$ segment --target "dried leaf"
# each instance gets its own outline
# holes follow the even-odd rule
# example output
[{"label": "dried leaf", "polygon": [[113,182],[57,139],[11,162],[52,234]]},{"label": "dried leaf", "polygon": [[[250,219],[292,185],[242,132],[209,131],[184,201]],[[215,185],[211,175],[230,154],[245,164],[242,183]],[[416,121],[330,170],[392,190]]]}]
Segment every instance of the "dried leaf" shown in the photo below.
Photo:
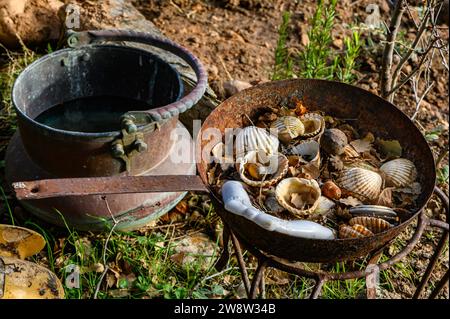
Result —
[{"label": "dried leaf", "polygon": [[189,208],[187,201],[183,200],[181,201],[177,204],[175,208],[178,212],[182,214],[186,214]]},{"label": "dried leaf", "polygon": [[299,209],[303,209],[305,205],[305,202],[300,194],[294,193],[293,193],[290,200],[292,204],[293,205],[297,208]]},{"label": "dried leaf", "polygon": [[115,274],[107,273],[106,277],[107,287],[110,288],[114,286],[116,282],[116,276],[114,275]]},{"label": "dried leaf", "polygon": [[343,208],[339,206],[338,205],[334,212],[335,214],[335,215],[344,219],[351,219],[353,216],[349,213],[349,209],[347,208]]},{"label": "dried leaf", "polygon": [[304,105],[301,100],[294,96],[293,98],[292,98],[295,104],[295,114],[298,116],[300,116],[308,112],[308,110]]},{"label": "dried leaf", "polygon": [[392,194],[393,187],[389,187],[387,188],[385,188],[380,194],[377,200],[376,205],[379,205],[389,207],[393,207]]},{"label": "dried leaf", "polygon": [[358,153],[363,153],[369,151],[370,151],[371,145],[371,143],[362,139],[358,139],[351,142],[350,143],[353,147]]},{"label": "dried leaf", "polygon": [[341,171],[344,167],[344,165],[340,157],[336,155],[331,155],[329,159],[331,166],[335,171]]},{"label": "dried leaf", "polygon": [[111,297],[116,298],[122,298],[129,297],[130,295],[130,291],[127,289],[116,289],[112,290],[109,290],[108,293]]},{"label": "dried leaf", "polygon": [[320,175],[320,171],[318,167],[317,167],[313,164],[308,164],[301,166],[301,168],[302,174],[306,177],[304,178],[313,179],[317,179]]},{"label": "dried leaf", "polygon": [[402,153],[402,147],[398,140],[385,140],[379,139],[377,142],[381,152],[385,157],[385,159],[389,159],[394,158],[401,157]]},{"label": "dried leaf", "polygon": [[364,204],[361,201],[354,197],[350,196],[347,196],[349,197],[339,199],[339,202],[347,206],[351,206],[353,207]]},{"label": "dried leaf", "polygon": [[398,188],[394,188],[393,191],[402,193],[418,195],[421,193],[421,184],[417,182],[414,182],[416,183],[412,183],[409,187]]}]

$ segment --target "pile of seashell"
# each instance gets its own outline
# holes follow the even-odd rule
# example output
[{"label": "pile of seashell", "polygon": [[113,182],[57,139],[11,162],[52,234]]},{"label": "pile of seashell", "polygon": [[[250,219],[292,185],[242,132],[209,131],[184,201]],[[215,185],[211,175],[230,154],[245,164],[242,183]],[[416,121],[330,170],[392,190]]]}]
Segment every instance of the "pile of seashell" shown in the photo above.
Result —
[{"label": "pile of seashell", "polygon": [[402,151],[398,141],[386,141],[376,137],[370,132],[362,132],[345,121],[317,112],[308,112],[302,104],[300,108],[293,108],[268,109],[236,135],[234,146],[235,164],[225,164],[223,155],[224,143],[218,143],[212,152],[215,162],[209,170],[210,183],[218,194],[225,180],[240,180],[248,186],[247,190],[255,206],[263,211],[284,219],[307,219],[332,228],[339,238],[357,238],[369,236],[382,232],[400,223],[415,206],[415,202],[420,192],[420,185],[417,181],[417,169],[411,160],[397,156]]}]

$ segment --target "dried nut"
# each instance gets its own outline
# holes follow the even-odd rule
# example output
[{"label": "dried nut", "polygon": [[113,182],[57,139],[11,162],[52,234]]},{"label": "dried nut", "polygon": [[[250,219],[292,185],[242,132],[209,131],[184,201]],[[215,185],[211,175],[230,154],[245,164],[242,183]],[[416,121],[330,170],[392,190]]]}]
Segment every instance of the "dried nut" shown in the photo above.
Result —
[{"label": "dried nut", "polygon": [[378,233],[386,230],[392,227],[392,225],[388,222],[382,219],[373,217],[367,217],[363,216],[365,217],[353,217],[353,218],[349,220],[349,224],[353,226],[354,225],[356,224],[363,225],[374,233]]},{"label": "dried nut", "polygon": [[341,195],[341,190],[335,183],[331,181],[326,181],[322,186],[321,190],[323,195],[331,199],[336,200],[340,199]]},{"label": "dried nut", "polygon": [[328,154],[335,155],[340,155],[344,153],[344,149],[348,142],[347,137],[344,132],[338,129],[333,128],[325,130],[321,140],[321,145],[322,149],[326,151]]}]

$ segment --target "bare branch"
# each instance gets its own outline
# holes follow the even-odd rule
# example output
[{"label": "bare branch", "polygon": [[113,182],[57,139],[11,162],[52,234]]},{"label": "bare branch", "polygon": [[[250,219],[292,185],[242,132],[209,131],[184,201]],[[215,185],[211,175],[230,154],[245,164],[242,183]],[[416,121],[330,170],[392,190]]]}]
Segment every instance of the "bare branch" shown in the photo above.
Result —
[{"label": "bare branch", "polygon": [[[432,42],[423,54],[421,59],[419,63],[402,81],[389,91],[387,92],[387,96],[389,97],[393,97],[394,95],[393,93],[395,92],[401,87],[409,81],[420,69],[424,63],[426,60],[427,62],[427,56],[430,51],[434,48],[434,42]],[[391,99],[388,100],[392,101]]]},{"label": "bare branch", "polygon": [[431,13],[428,9],[425,15],[420,24],[418,32],[411,46],[405,54],[404,54],[399,63],[396,67],[393,74],[392,79],[392,86],[395,86],[397,82],[400,75],[400,72],[413,53],[416,49],[426,29],[428,23],[430,19]]},{"label": "bare branch", "polygon": [[388,29],[387,36],[387,42],[385,46],[382,59],[381,80],[381,94],[383,98],[389,98],[389,91],[391,91],[392,81],[391,71],[392,67],[393,56],[395,41],[399,28],[401,24],[401,19],[406,8],[405,4],[406,0],[398,0],[395,5],[390,24]]},{"label": "bare branch", "polygon": [[416,100],[416,108],[414,114],[410,117],[412,118],[410,119],[414,121],[418,114],[420,109],[420,106],[422,102],[425,97],[434,86],[435,82],[432,82],[425,90],[421,97],[419,99],[417,92],[417,84],[414,84],[413,87],[414,92]]}]

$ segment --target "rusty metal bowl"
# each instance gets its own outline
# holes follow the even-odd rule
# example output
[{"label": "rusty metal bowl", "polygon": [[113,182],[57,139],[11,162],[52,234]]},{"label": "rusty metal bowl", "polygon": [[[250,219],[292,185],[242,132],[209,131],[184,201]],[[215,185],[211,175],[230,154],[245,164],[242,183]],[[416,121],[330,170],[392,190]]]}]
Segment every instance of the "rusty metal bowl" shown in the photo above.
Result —
[{"label": "rusty metal bowl", "polygon": [[[405,114],[392,104],[377,96],[360,88],[341,83],[321,80],[297,79],[267,83],[244,90],[228,99],[218,106],[207,118],[198,137],[198,144],[205,148],[209,140],[201,140],[202,132],[209,128],[218,128],[223,135],[226,128],[241,128],[247,117],[254,118],[268,106],[277,106],[285,98],[294,95],[302,99],[310,111],[322,111],[332,116],[344,119],[354,119],[360,129],[371,131],[378,137],[386,139],[397,139],[403,147],[403,156],[413,160],[417,167],[418,179],[422,187],[422,192],[419,197],[417,208],[397,226],[368,238],[324,240],[294,237],[274,231],[268,231],[245,218],[231,213],[225,210],[221,198],[211,191],[216,210],[228,226],[247,243],[251,243],[254,247],[272,255],[294,261],[311,262],[333,262],[358,258],[381,248],[403,231],[425,206],[432,194],[436,177],[433,155],[426,141],[421,133]],[[196,166],[204,183],[208,185],[207,171],[208,165],[203,158]]]}]

